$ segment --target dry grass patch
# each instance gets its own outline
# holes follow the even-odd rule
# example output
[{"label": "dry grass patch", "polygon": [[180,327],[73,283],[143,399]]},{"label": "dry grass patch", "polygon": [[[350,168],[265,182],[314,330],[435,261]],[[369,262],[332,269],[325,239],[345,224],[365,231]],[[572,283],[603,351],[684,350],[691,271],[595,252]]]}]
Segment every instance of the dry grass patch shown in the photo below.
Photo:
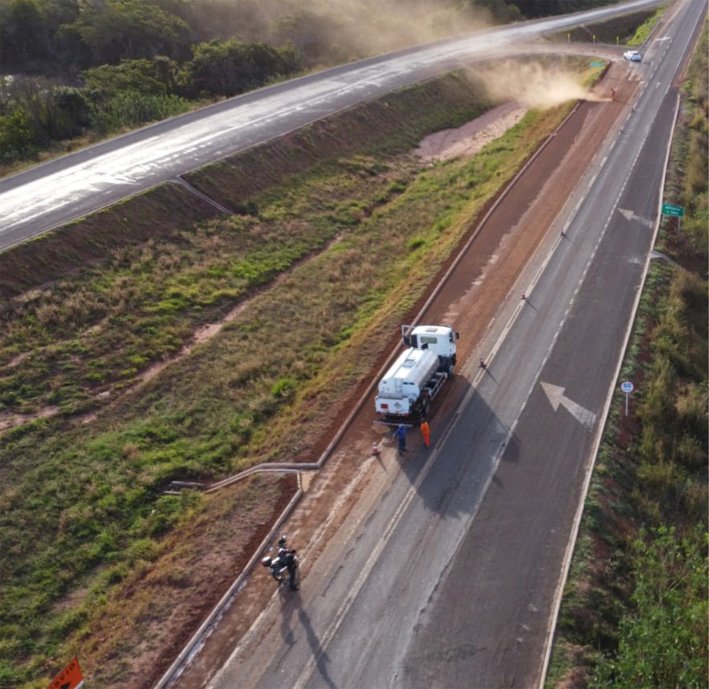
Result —
[{"label": "dry grass patch", "polygon": [[[195,619],[203,619],[220,599],[268,531],[270,525],[296,490],[295,476],[256,476],[214,495],[201,497],[184,516],[184,526],[160,545],[161,556],[153,566],[153,559],[139,561],[127,572],[121,587],[109,595],[96,614],[88,618],[87,627],[92,633],[76,639],[75,650],[81,654],[82,664],[97,686],[152,686],[157,682],[172,654],[176,655],[193,633]],[[146,668],[152,668],[150,675],[145,675]]]}]

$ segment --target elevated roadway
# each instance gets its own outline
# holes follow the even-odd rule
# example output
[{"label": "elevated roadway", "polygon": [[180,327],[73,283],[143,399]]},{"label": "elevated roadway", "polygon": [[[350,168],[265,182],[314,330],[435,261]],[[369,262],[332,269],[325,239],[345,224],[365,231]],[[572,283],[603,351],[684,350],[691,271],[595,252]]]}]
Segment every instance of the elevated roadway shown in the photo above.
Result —
[{"label": "elevated roadway", "polygon": [[545,34],[650,8],[661,4],[661,0],[634,0],[598,10],[497,28],[354,63],[272,86],[162,122],[35,167],[0,181],[0,251],[156,185],[354,105],[479,59],[509,55]]}]

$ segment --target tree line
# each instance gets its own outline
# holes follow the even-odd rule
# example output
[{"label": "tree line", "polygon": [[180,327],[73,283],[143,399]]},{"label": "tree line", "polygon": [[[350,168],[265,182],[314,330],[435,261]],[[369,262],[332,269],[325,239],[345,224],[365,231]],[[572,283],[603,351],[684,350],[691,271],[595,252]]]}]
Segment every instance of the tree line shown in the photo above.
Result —
[{"label": "tree line", "polygon": [[192,107],[193,101],[235,95],[302,70],[302,61],[291,46],[273,47],[263,42],[249,42],[233,38],[198,40],[202,35],[209,37],[208,28],[187,21],[197,6],[182,0],[0,0],[0,164],[27,159],[56,142],[90,133],[97,136],[178,114]]},{"label": "tree line", "polygon": [[[603,4],[605,0],[515,0],[398,0],[353,0],[349,3],[332,3],[316,0],[304,6],[296,0],[0,0],[0,165],[28,159],[57,142],[85,135],[99,137],[115,131],[178,114],[205,100],[233,96],[315,66],[336,64],[398,47],[397,41],[412,40],[421,24],[426,23],[443,33],[459,27],[459,17],[474,16],[483,10],[495,21],[501,22]],[[408,30],[400,30],[408,22]]]}]

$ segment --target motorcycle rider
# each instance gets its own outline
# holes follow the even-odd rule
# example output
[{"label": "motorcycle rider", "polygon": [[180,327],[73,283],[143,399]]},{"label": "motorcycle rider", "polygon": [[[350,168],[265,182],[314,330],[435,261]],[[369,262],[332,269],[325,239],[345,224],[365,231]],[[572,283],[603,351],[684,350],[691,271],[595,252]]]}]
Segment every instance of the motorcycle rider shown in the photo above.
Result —
[{"label": "motorcycle rider", "polygon": [[289,588],[294,591],[299,590],[298,567],[298,561],[295,549],[289,549],[287,546],[287,538],[285,534],[279,539],[278,546],[279,544],[279,559],[284,563],[289,575]]},{"label": "motorcycle rider", "polygon": [[298,561],[295,549],[288,549],[286,536],[284,534],[278,542],[278,554],[277,558],[265,557],[261,561],[263,566],[270,568],[272,577],[280,583],[283,582],[283,572],[284,568],[288,572],[289,580],[289,588],[294,591],[299,590]]}]

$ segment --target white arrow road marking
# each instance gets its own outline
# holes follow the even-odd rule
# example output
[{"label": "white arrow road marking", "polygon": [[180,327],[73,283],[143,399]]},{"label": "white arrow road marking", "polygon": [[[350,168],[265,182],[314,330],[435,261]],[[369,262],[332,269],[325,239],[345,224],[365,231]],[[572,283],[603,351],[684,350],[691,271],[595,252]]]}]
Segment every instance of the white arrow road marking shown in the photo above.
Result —
[{"label": "white arrow road marking", "polygon": [[627,220],[631,221],[636,221],[651,229],[655,226],[652,221],[648,219],[638,215],[631,210],[621,209],[623,208],[618,208],[618,210]]},{"label": "white arrow road marking", "polygon": [[564,394],[565,388],[548,383],[540,382],[554,410],[557,411],[560,405],[567,409],[580,423],[590,429],[593,427],[596,419],[596,414],[586,409],[568,398]]}]

